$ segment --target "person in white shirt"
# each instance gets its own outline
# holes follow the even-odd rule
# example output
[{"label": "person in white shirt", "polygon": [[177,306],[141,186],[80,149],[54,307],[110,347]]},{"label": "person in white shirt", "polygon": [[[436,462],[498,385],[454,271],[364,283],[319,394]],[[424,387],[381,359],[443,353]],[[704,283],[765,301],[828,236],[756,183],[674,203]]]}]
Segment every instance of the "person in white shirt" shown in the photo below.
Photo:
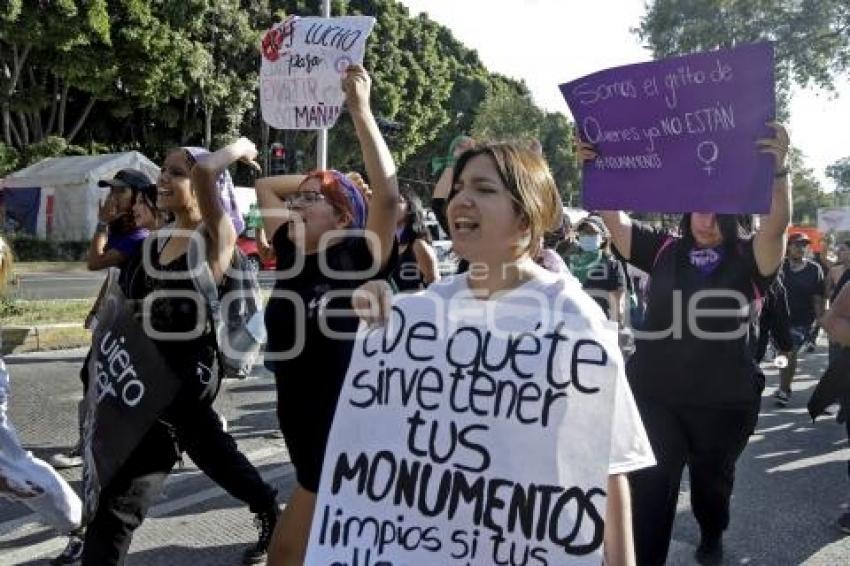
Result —
[{"label": "person in white shirt", "polygon": [[[83,504],[65,480],[55,472],[53,468],[23,448],[13,425],[7,415],[10,391],[10,377],[1,356],[0,359],[0,497],[21,502],[40,515],[44,522],[55,528],[62,533],[68,533],[80,527]],[[12,274],[12,249],[0,235],[0,297],[5,292],[6,283]]]},{"label": "person in white shirt", "polygon": [[[435,283],[421,295],[450,302],[447,312],[457,312],[462,301],[479,300],[474,308],[496,313],[516,313],[530,304],[525,299],[530,297],[539,310],[541,296],[545,308],[583,322],[589,330],[602,332],[607,323],[599,306],[584,292],[576,279],[568,273],[549,272],[534,261],[544,232],[551,229],[560,219],[560,202],[554,181],[544,159],[528,149],[518,145],[499,143],[479,145],[460,154],[454,169],[452,188],[447,200],[446,214],[455,252],[471,264],[468,272]],[[625,376],[619,352],[615,346],[610,355],[617,358],[611,369],[616,385],[613,408],[612,423],[608,463],[607,504],[603,548],[606,565],[634,564],[629,488],[624,473],[654,465],[655,460]],[[385,282],[375,280],[362,285],[355,294],[354,308],[368,324],[382,324],[389,316],[391,290]],[[525,446],[539,440],[538,436],[522,439]]]}]

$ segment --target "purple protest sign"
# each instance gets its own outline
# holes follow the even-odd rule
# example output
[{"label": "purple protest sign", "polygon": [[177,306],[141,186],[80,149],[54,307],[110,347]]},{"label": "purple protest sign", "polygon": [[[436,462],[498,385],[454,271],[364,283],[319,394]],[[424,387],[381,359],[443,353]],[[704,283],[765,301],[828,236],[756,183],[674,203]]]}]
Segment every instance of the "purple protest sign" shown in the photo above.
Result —
[{"label": "purple protest sign", "polygon": [[769,211],[774,164],[772,155],[757,152],[756,139],[773,136],[773,131],[764,124],[774,119],[775,111],[773,48],[768,42],[604,70],[561,85],[560,89],[572,112],[582,139],[596,145],[599,157],[583,167],[583,204],[586,209],[667,212],[765,213]]}]

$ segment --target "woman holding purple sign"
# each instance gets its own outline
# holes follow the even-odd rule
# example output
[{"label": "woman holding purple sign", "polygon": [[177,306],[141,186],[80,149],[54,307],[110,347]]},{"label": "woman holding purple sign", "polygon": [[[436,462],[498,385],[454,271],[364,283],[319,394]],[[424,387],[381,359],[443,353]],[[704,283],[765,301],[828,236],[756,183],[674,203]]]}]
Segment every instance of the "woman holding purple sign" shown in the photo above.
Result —
[{"label": "woman holding purple sign", "polygon": [[[757,149],[774,156],[776,166],[770,211],[754,234],[749,233],[735,215],[694,212],[683,215],[679,237],[631,220],[623,211],[601,213],[620,254],[634,266],[649,273],[651,280],[643,329],[635,332],[636,350],[626,369],[658,463],[656,467],[640,470],[630,475],[634,507],[636,553],[640,565],[660,565],[666,562],[683,468],[689,466],[692,506],[702,535],[695,557],[700,564],[721,564],[723,552],[722,536],[729,523],[729,506],[736,463],[756,425],[765,378],[754,361],[749,346],[750,308],[759,304],[782,263],[791,207],[786,158],[790,139],[782,125],[771,122],[775,137],[757,141]],[[584,161],[598,157],[591,145],[578,141],[579,157]]]}]

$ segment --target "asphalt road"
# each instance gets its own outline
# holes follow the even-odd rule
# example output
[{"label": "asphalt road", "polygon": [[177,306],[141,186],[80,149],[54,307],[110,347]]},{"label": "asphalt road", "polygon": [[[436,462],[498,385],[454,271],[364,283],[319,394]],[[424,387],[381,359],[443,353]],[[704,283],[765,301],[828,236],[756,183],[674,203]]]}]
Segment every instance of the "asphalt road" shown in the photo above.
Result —
[{"label": "asphalt road", "polygon": [[[778,409],[769,398],[777,383],[776,369],[768,368],[768,380],[759,425],[739,463],[730,530],[725,537],[726,564],[778,566],[788,565],[837,566],[850,564],[850,537],[842,536],[833,523],[850,502],[850,481],[847,476],[847,461],[850,455],[844,430],[829,417],[812,424],[804,409],[808,395],[825,365],[826,349],[822,343],[816,352],[803,357],[790,407]],[[148,519],[135,536],[128,565],[189,564],[237,564],[240,553],[256,537],[248,510],[197,472],[187,458],[185,469],[174,473]],[[11,416],[26,446],[43,459],[68,447],[73,441],[76,424],[76,404],[81,395],[77,375],[84,351],[17,356],[7,360],[13,381]],[[280,502],[285,502],[294,481],[285,448],[276,430],[274,387],[267,373],[253,380],[227,383],[217,402],[240,446],[270,483],[280,489]],[[24,506],[4,503],[0,505],[0,564],[36,564],[60,551],[65,541],[52,535]],[[688,499],[688,479],[683,480],[669,563],[676,565],[693,564],[692,555],[699,536]],[[78,487],[79,470],[64,473]]]}]

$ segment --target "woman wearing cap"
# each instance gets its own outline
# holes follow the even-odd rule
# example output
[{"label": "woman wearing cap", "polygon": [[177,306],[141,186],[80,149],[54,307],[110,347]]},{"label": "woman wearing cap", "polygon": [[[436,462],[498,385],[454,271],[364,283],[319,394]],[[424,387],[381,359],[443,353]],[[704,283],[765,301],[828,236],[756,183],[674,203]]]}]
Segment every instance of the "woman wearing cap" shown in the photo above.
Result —
[{"label": "woman wearing cap", "polygon": [[99,180],[99,187],[110,187],[110,192],[104,202],[99,205],[97,229],[91,243],[87,259],[88,270],[97,270],[119,266],[136,251],[148,234],[147,230],[136,225],[133,218],[132,207],[138,193],[154,184],[146,174],[134,169],[125,169],[118,172],[112,180]]},{"label": "woman wearing cap", "polygon": [[[481,302],[474,309],[498,315],[533,308],[568,313],[576,324],[586,324],[589,329],[603,328],[605,320],[601,311],[569,273],[554,273],[535,262],[543,234],[560,223],[560,197],[545,160],[533,150],[515,144],[492,143],[479,145],[462,153],[453,168],[452,188],[447,197],[446,217],[455,251],[473,267],[468,272],[444,279],[428,288],[423,295],[434,300],[448,310],[465,307],[465,301]],[[607,464],[608,475],[604,537],[605,564],[634,564],[628,485],[624,474],[655,463],[620,362],[608,365],[611,379],[617,382],[613,412],[597,415],[612,424]],[[389,317],[390,291],[385,282],[373,281],[364,285],[357,294],[356,309],[368,323],[384,324]],[[517,436],[513,453],[519,461],[532,444],[543,453],[559,459],[557,466],[567,465],[562,445],[542,445],[552,436],[529,429],[527,434]],[[564,414],[553,417],[551,426],[557,428]],[[554,367],[570,365],[566,360],[550,361]],[[528,380],[545,380],[545,376],[538,372]],[[499,321],[488,316],[487,320],[499,328]],[[399,431],[387,431],[388,436]]]},{"label": "woman wearing cap", "polygon": [[339,314],[350,309],[351,292],[369,278],[385,276],[395,250],[398,191],[394,161],[376,125],[369,103],[370,78],[362,66],[349,66],[343,82],[347,106],[358,137],[372,193],[367,222],[365,197],[349,178],[336,171],[318,171],[305,176],[283,176],[258,179],[256,187],[265,225],[278,257],[276,290],[266,308],[267,345],[265,358],[274,362],[278,394],[278,417],[296,473],[297,485],[278,524],[269,556],[269,565],[303,565],[327,438],[353,345],[353,336],[359,322],[355,314]]},{"label": "woman wearing cap", "polygon": [[799,351],[810,339],[816,337],[818,321],[823,315],[825,308],[825,282],[824,273],[819,263],[806,257],[810,242],[809,237],[802,233],[793,233],[788,238],[787,258],[783,266],[781,276],[786,292],[792,347],[786,352],[781,352],[787,357],[788,363],[780,369],[780,384],[773,396],[779,406],[787,406],[790,400],[794,375],[796,371]]},{"label": "woman wearing cap", "polygon": [[[122,169],[112,179],[99,181],[98,186],[110,189],[106,199],[98,206],[98,221],[87,255],[87,269],[94,271],[115,268],[122,270],[126,261],[138,251],[143,241],[149,234],[148,230],[141,228],[134,223],[131,209],[135,198],[139,191],[152,185],[150,178],[144,172],[134,169]],[[55,454],[50,459],[51,464],[58,469],[77,467],[82,465],[82,429],[85,417],[83,401],[78,405],[78,425],[80,433],[77,442],[69,452]],[[85,392],[89,379],[88,370],[89,352],[80,371],[80,377]],[[99,296],[85,321],[85,327],[89,329],[99,302]],[[106,291],[103,286],[100,293]]]},{"label": "woman wearing cap", "polygon": [[610,254],[610,235],[601,218],[589,215],[579,222],[576,228],[579,251],[570,257],[569,271],[582,283],[582,288],[598,303],[609,320],[619,323],[623,323],[622,306],[622,299],[625,286],[625,277],[621,263]]},{"label": "woman wearing cap", "polygon": [[[774,156],[777,173],[773,183],[771,208],[753,236],[746,231],[736,215],[696,212],[683,215],[680,235],[669,234],[630,219],[623,211],[601,213],[620,256],[650,275],[647,310],[641,331],[635,333],[636,349],[627,366],[629,379],[659,465],[630,475],[634,508],[635,538],[638,564],[651,566],[664,564],[667,557],[683,468],[688,464],[692,507],[702,535],[695,557],[702,564],[721,564],[723,552],[722,536],[729,523],[729,506],[733,485],[735,464],[756,424],[765,377],[753,360],[748,337],[750,313],[773,281],[782,261],[791,206],[786,164],[789,137],[782,125],[770,122],[776,137],[758,140],[756,149]],[[578,141],[578,155],[583,161],[596,158],[592,145]]]},{"label": "woman wearing cap", "polygon": [[[232,438],[221,430],[221,423],[210,405],[215,393],[218,376],[215,370],[215,339],[207,324],[195,338],[150,336],[162,359],[181,382],[177,395],[122,465],[108,485],[102,487],[96,513],[87,526],[82,564],[96,566],[124,563],[133,532],[144,520],[147,510],[184,448],[201,470],[234,496],[247,502],[257,517],[260,540],[243,554],[243,564],[255,564],[263,561],[278,512],[274,490],[263,481],[256,470],[238,450]],[[199,308],[206,300],[195,289],[187,254],[189,245],[193,240],[200,245],[215,280],[220,283],[233,256],[239,218],[230,196],[232,184],[225,168],[238,160],[253,162],[257,152],[252,142],[242,139],[213,153],[197,148],[177,148],[167,154],[157,185],[157,207],[174,215],[174,222],[151,235],[151,245],[143,248],[142,264],[145,277],[133,277],[122,285],[130,301],[138,301],[154,293],[159,296],[145,306],[150,325],[157,332],[191,334],[205,314]]]}]

